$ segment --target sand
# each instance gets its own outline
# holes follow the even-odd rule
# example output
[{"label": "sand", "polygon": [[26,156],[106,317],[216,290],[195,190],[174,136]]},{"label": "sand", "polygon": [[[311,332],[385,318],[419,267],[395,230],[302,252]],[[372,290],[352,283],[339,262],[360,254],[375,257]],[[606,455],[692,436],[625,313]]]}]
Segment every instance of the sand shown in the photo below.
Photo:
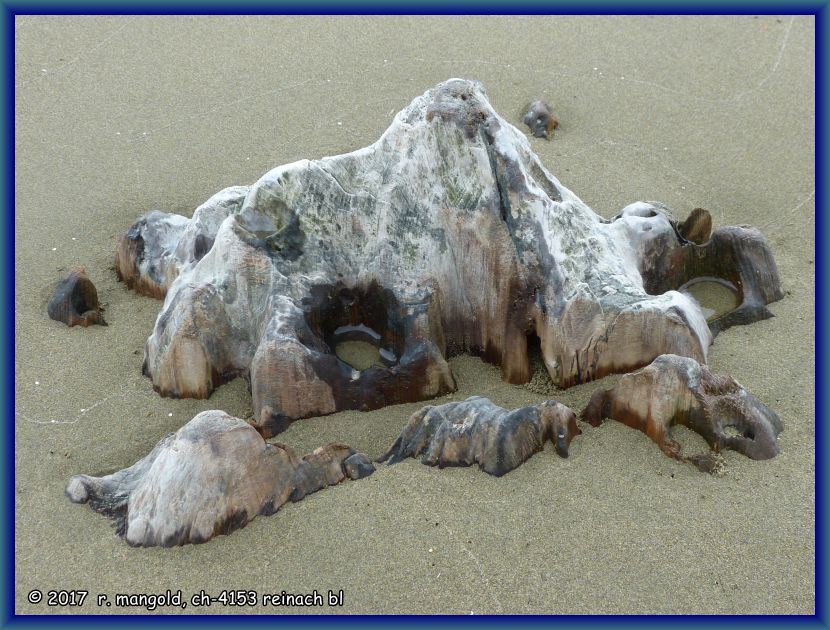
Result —
[{"label": "sand", "polygon": [[[15,596],[17,613],[145,613],[145,608],[98,607],[98,594],[182,591],[186,601],[201,590],[250,589],[263,593],[344,590],[343,606],[316,608],[252,607],[159,608],[156,612],[487,613],[812,613],[814,609],[814,23],[811,17],[253,17],[23,17],[16,20],[16,237]],[[734,377],[779,413],[785,424],[779,457],[762,463],[726,452],[724,475],[712,476],[667,458],[642,434],[614,422],[584,429],[564,461],[550,447],[498,480],[474,468],[438,470],[413,460],[379,469],[371,478],[327,489],[207,544],[173,549],[134,549],[117,539],[107,519],[64,498],[63,489],[71,474],[109,472],[131,464],[199,411],[215,407],[245,417],[251,400],[240,379],[222,387],[208,400],[163,400],[140,373],[143,345],[161,304],[126,291],[112,273],[116,240],[139,214],[151,208],[187,213],[224,186],[255,181],[268,168],[294,160],[342,153],[374,142],[400,108],[432,85],[455,75],[482,80],[496,109],[519,125],[523,104],[544,97],[561,122],[552,141],[530,140],[548,168],[606,218],[636,199],[662,200],[682,217],[698,205],[711,211],[716,225],[752,223],[769,235],[787,295],[772,307],[774,319],[722,332],[710,350],[710,367]],[[389,446],[418,404],[299,421],[278,438],[303,452],[335,439],[377,456]],[[549,395],[577,409],[615,377],[557,392],[537,373],[532,387],[501,383],[497,369],[469,356],[451,360],[460,390],[446,400],[480,394],[505,407],[534,403]],[[75,263],[85,267],[106,307],[107,328],[70,329],[46,317],[46,300],[60,273]],[[32,589],[85,589],[91,594],[83,606],[60,608],[26,602]]]},{"label": "sand", "polygon": [[740,294],[730,285],[723,281],[711,280],[692,281],[684,288],[680,288],[696,299],[704,315],[710,321],[733,310],[739,305]]},{"label": "sand", "polygon": [[383,366],[378,348],[372,344],[364,341],[342,341],[335,346],[334,351],[336,356],[350,366],[359,371],[366,370],[373,366]]}]

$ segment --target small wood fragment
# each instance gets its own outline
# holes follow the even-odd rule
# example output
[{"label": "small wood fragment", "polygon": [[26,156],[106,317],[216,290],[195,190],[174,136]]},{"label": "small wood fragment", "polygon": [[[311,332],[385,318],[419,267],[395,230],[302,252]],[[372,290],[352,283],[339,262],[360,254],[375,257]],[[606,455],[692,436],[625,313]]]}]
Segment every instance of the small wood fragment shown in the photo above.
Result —
[{"label": "small wood fragment", "polygon": [[530,128],[531,132],[535,137],[544,138],[550,141],[554,130],[558,127],[559,121],[552,113],[547,103],[539,100],[531,102],[527,105],[523,118],[523,122]]},{"label": "small wood fragment", "polygon": [[102,314],[103,310],[98,300],[97,290],[92,282],[86,275],[85,270],[81,267],[73,267],[65,278],[59,281],[47,306],[47,313],[51,319],[62,322],[70,326],[81,326],[85,327],[95,324],[107,326]]}]

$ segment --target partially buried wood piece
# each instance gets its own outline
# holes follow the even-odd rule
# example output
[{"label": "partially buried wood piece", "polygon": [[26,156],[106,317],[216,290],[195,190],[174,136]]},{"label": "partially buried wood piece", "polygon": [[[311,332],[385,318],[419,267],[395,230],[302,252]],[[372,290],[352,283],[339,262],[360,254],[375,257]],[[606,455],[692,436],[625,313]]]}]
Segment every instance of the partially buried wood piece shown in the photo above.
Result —
[{"label": "partially buried wood piece", "polygon": [[333,444],[320,448],[301,458],[285,445],[266,443],[254,427],[221,411],[206,411],[199,414],[177,431],[164,437],[149,454],[129,468],[101,477],[78,475],[71,478],[66,489],[67,496],[75,503],[89,503],[92,508],[114,519],[118,535],[132,546],[171,546],[202,542],[242,527],[258,515],[270,515],[288,501],[298,501],[307,495],[348,478],[355,479],[367,476],[375,470],[366,456],[345,445]]},{"label": "partially buried wood piece", "polygon": [[[143,370],[162,396],[206,398],[219,385],[240,375],[248,381],[253,396],[254,418],[264,435],[273,435],[298,418],[428,399],[456,389],[447,358],[458,353],[473,353],[500,367],[504,380],[519,384],[530,380],[529,343],[538,338],[545,366],[555,385],[565,387],[644,366],[660,354],[674,353],[705,362],[713,331],[771,315],[764,305],[782,297],[775,264],[764,238],[752,228],[720,228],[701,246],[681,236],[668,210],[658,203],[633,203],[611,220],[601,218],[553,176],[533,152],[527,137],[495,112],[479,82],[451,79],[424,93],[398,114],[377,142],[353,153],[317,160],[302,160],[273,169],[253,185],[224,189],[195,210],[192,219],[154,211],[140,218],[120,241],[116,261],[119,276],[136,291],[166,298],[145,347]],[[735,286],[743,301],[738,309],[708,324],[698,301],[677,289],[698,275],[719,277]],[[336,346],[341,340],[374,344],[379,358],[356,368],[337,357]]]},{"label": "partially buried wood piece", "polygon": [[756,460],[770,459],[778,453],[778,436],[784,427],[776,414],[731,377],[711,373],[708,367],[686,357],[666,355],[657,358],[647,367],[622,377],[614,388],[595,393],[580,416],[595,427],[605,418],[611,418],[646,433],[668,456],[695,464],[703,470],[710,471],[716,462],[711,453],[687,455],[682,452],[680,446],[672,437],[671,428],[675,425],[683,425],[700,434],[716,453],[728,447]]},{"label": "partially buried wood piece", "polygon": [[545,442],[552,441],[558,454],[566,459],[571,441],[579,432],[574,411],[552,399],[538,405],[509,410],[499,407],[486,398],[474,396],[460,402],[452,402],[437,406],[427,406],[413,414],[394,444],[378,461],[394,464],[406,458],[420,456],[423,463],[440,467],[478,465],[484,471],[495,476],[501,476],[517,467],[537,452],[543,450]]},{"label": "partially buried wood piece", "polygon": [[557,128],[559,123],[558,119],[553,115],[548,104],[541,100],[537,100],[530,103],[526,106],[523,121],[530,129],[532,134],[536,137],[551,140],[553,130]]},{"label": "partially buried wood piece", "polygon": [[106,326],[96,288],[92,282],[86,275],[85,270],[81,267],[73,267],[67,276],[59,281],[47,306],[47,313],[51,319],[62,322],[70,326],[78,325],[85,327],[95,324]]}]

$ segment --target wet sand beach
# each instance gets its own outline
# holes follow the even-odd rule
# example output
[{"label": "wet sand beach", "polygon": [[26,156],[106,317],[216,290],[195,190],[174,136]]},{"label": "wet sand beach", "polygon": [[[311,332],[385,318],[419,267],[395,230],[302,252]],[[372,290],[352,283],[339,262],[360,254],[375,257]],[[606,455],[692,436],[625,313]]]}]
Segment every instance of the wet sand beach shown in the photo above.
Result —
[{"label": "wet sand beach", "polygon": [[[160,613],[246,613],[809,614],[814,612],[814,390],[814,22],[810,16],[554,17],[78,17],[20,16],[15,23],[15,285],[15,601],[18,614],[147,613],[144,607],[97,606],[98,594],[182,592],[186,602],[195,593],[242,589],[266,593],[344,590],[343,607],[289,608],[272,606],[159,608]],[[372,143],[411,99],[450,76],[481,80],[495,109],[521,129],[521,108],[536,97],[546,99],[561,123],[551,142],[531,137],[532,147],[560,181],[606,218],[635,200],[662,200],[682,219],[696,206],[710,210],[716,225],[753,224],[765,233],[775,255],[786,297],[770,307],[775,318],[720,333],[709,352],[711,370],[731,375],[779,414],[785,426],[777,458],[757,462],[727,451],[722,477],[667,458],[645,435],[614,422],[583,429],[565,460],[550,446],[501,479],[472,468],[436,469],[412,460],[380,468],[372,477],[321,491],[206,544],[169,549],[130,548],[116,536],[109,520],[63,496],[70,475],[108,473],[130,465],[201,410],[220,409],[244,418],[251,412],[251,398],[241,378],[221,387],[207,400],[160,398],[140,372],[144,345],[162,303],[128,291],[114,274],[115,242],[148,209],[187,214],[224,186],[251,183],[278,164],[350,151]],[[377,457],[389,447],[419,403],[297,421],[277,439],[303,452],[337,440]],[[509,408],[553,398],[579,411],[596,389],[612,385],[617,376],[559,391],[539,372],[529,387],[502,383],[496,367],[462,355],[450,361],[460,389],[442,401],[481,395]],[[109,327],[69,328],[46,316],[46,302],[61,273],[80,263],[97,287]],[[83,607],[51,607],[26,601],[31,590],[89,590]]]}]

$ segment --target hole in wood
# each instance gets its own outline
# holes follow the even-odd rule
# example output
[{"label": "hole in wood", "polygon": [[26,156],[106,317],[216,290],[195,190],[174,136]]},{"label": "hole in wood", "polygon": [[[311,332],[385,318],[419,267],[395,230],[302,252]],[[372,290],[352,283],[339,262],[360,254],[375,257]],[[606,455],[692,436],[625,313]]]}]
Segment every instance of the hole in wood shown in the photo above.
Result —
[{"label": "hole in wood", "polygon": [[711,321],[736,309],[742,301],[739,290],[731,283],[722,279],[711,277],[702,277],[693,279],[681,286],[679,290],[695,298],[700,305],[703,313],[707,321]]}]

